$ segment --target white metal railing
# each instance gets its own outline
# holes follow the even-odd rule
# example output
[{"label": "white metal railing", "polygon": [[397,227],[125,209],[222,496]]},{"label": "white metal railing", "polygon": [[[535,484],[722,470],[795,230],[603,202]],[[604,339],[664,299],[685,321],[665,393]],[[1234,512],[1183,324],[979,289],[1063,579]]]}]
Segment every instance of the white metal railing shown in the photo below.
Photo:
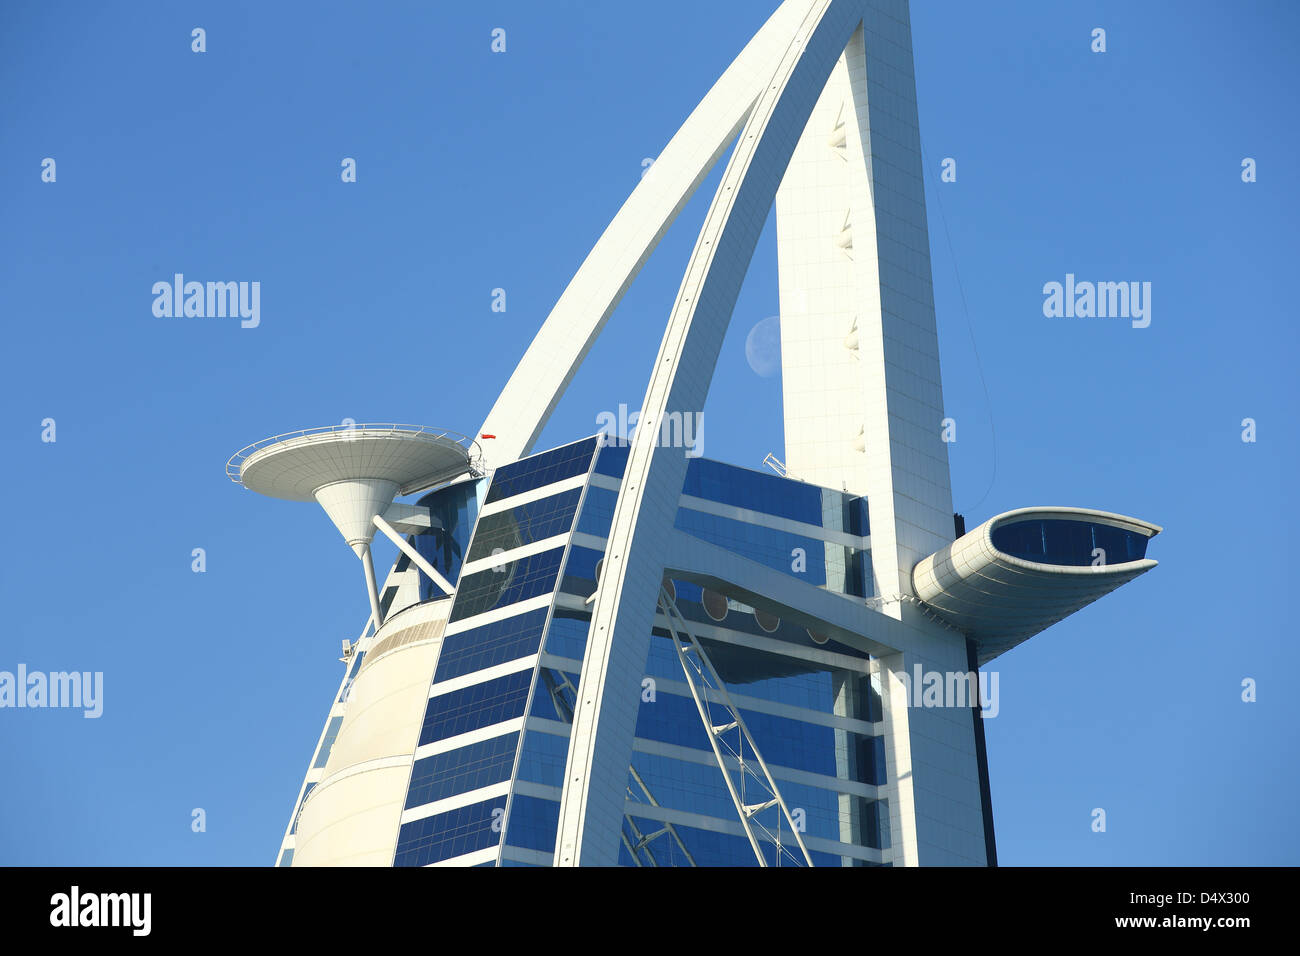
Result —
[{"label": "white metal railing", "polygon": [[762,463],[770,468],[781,477],[785,478],[790,477],[785,464],[772,453],[768,453]]}]

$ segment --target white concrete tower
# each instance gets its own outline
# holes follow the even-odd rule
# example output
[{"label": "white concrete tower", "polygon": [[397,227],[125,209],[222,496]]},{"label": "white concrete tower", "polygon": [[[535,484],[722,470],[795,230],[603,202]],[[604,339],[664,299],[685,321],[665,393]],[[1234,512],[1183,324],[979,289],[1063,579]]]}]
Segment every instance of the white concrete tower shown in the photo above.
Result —
[{"label": "white concrete tower", "polygon": [[[833,70],[792,157],[776,199],[786,465],[792,477],[869,496],[877,594],[911,594],[910,568],[954,538],[947,446],[941,439],[943,410],[909,20],[906,3],[873,3]],[[900,614],[899,605],[891,604],[885,613]]]}]

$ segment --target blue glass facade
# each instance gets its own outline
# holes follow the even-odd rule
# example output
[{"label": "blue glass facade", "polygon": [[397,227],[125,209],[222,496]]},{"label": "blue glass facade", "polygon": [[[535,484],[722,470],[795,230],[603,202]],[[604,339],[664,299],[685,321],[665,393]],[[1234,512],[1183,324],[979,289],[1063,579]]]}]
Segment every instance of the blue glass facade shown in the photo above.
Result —
[{"label": "blue glass facade", "polygon": [[[800,826],[815,865],[877,865],[888,845],[887,808],[875,789],[886,782],[885,755],[880,731],[881,703],[866,654],[835,642],[816,643],[806,629],[781,622],[773,633],[766,633],[749,613],[730,611],[720,626],[712,621],[700,603],[700,588],[674,580],[678,609],[699,635],[705,633],[705,621],[722,640],[699,637]],[[703,865],[756,865],[753,849],[734,824],[736,811],[711,751],[709,736],[684,677],[682,664],[666,629],[655,628],[645,672],[654,692],[643,694],[636,723],[636,753],[629,776],[630,801],[658,803],[657,820],[692,820],[691,814],[706,814],[722,829],[699,836]],[[662,821],[635,840],[629,823],[620,860],[629,865],[664,865],[664,858],[681,858],[683,845],[695,856],[695,843],[686,837],[690,827],[666,833]],[[731,718],[716,701],[705,701],[710,724],[723,725]],[[731,752],[746,752],[738,729],[721,737]],[[781,650],[760,650],[748,645],[748,635],[764,635]],[[763,848],[771,864],[776,862],[775,847]],[[773,811],[768,822],[778,827],[784,821]],[[645,834],[660,834],[647,842]]]},{"label": "blue glass facade", "polygon": [[459,749],[440,753],[416,761],[411,777],[406,804],[408,808],[438,801],[459,793],[469,792],[509,779],[513,765],[519,735],[514,733],[475,743]]},{"label": "blue glass facade", "polygon": [[485,503],[490,503],[508,498],[588,472],[597,443],[597,437],[588,439],[533,456],[499,468],[495,473]]},{"label": "blue glass facade", "polygon": [[814,525],[822,524],[822,488],[785,479],[773,474],[766,474],[699,457],[690,461],[682,494]]},{"label": "blue glass facade", "polygon": [[517,795],[513,798],[509,811],[505,839],[506,845],[523,849],[539,851],[549,854],[553,852],[557,830],[560,804],[558,800],[550,800],[524,795]]},{"label": "blue glass facade", "polygon": [[[511,607],[556,593],[569,544],[521,555],[519,550],[572,532],[583,488],[573,488],[539,496],[533,494],[557,482],[588,474],[598,445],[593,438],[510,464],[496,471],[484,499],[484,508],[465,552],[469,561],[501,557],[484,569],[465,574],[457,589],[420,735],[420,747],[437,751],[416,757],[405,805],[409,811],[515,780],[546,777],[533,783],[554,790],[554,800],[511,791],[460,809],[409,820],[400,830],[395,865],[421,866],[501,845],[533,853],[554,848],[560,785],[568,738],[517,727],[524,716],[554,723],[571,720],[578,674],[541,666],[540,657],[551,609],[534,607],[511,614]],[[571,623],[556,627],[557,641],[569,634],[568,650],[574,650]],[[519,668],[502,676],[491,671],[519,661]],[[511,500],[524,494],[533,500],[513,504]],[[463,746],[453,746],[462,735],[471,735]]]},{"label": "blue glass facade", "polygon": [[[870,551],[860,542],[841,538],[867,538],[870,533],[867,499],[705,458],[689,459],[682,500],[674,526],[691,535],[733,551],[805,582],[854,596],[869,597],[875,593]],[[577,530],[599,537],[607,536],[618,492],[608,488],[589,487]],[[603,448],[594,471],[599,475],[620,479],[627,463],[628,446]],[[691,497],[735,510],[731,515],[705,511]],[[777,526],[791,521],[808,527],[803,530]]]},{"label": "blue glass facade", "polygon": [[563,546],[547,551],[533,554],[511,561],[503,561],[497,566],[468,575],[459,585],[450,618],[452,622],[518,603],[553,591],[564,552]]},{"label": "blue glass facade", "polygon": [[342,703],[348,698],[354,681],[360,669],[366,655],[366,651],[362,651],[355,654],[348,671],[348,676],[337,698],[337,702]]},{"label": "blue glass facade", "polygon": [[523,716],[533,677],[532,671],[520,671],[515,673],[431,697],[426,712],[419,740],[421,746]]},{"label": "blue glass facade", "polygon": [[517,507],[486,516],[476,530],[469,560],[475,560],[515,549],[566,533],[572,526],[582,489],[571,489],[557,495],[528,502]]},{"label": "blue glass facade", "polygon": [[323,768],[327,762],[334,743],[338,735],[343,720],[342,716],[336,716],[331,718],[327,726],[326,731],[311,769]]},{"label": "blue glass facade", "polygon": [[1147,535],[1100,523],[1065,519],[1035,519],[1005,523],[994,528],[991,536],[994,547],[1012,556],[1039,563],[1069,566],[1090,566],[1098,563],[1115,564],[1144,559],[1149,539]]},{"label": "blue glass facade", "polygon": [[[870,532],[866,498],[706,458],[690,458],[682,495],[815,526],[844,531],[865,538]],[[602,449],[594,470],[599,475],[620,479],[625,471],[629,450],[627,445],[614,445]]]},{"label": "blue glass facade", "polygon": [[[467,481],[437,489],[418,500],[418,506],[429,509],[433,525],[429,532],[415,536],[414,545],[419,553],[425,558],[453,585],[458,581],[461,566],[467,554],[470,536],[474,528],[486,480],[481,479]],[[420,600],[442,597],[442,592],[421,572]]]},{"label": "blue glass facade", "polygon": [[[458,588],[423,724],[395,861],[399,865],[424,865],[495,847],[497,865],[544,865],[553,854],[569,739],[590,620],[586,599],[594,590],[628,449],[588,439],[500,468],[492,478],[473,537],[462,551],[470,562],[500,557],[465,574]],[[888,812],[876,789],[886,781],[878,696],[868,654],[722,596],[722,618],[697,584],[674,580],[675,601],[732,695],[818,865],[880,865],[888,845]],[[637,718],[620,863],[633,865],[756,865],[755,852],[743,830],[668,630],[661,618],[653,633]],[[691,459],[677,528],[813,585],[860,597],[871,593],[866,501],[842,493],[702,459]],[[790,862],[791,835],[779,819],[774,829],[787,853],[766,841],[760,848],[773,864]],[[424,808],[463,795],[470,803],[456,810],[418,816]],[[586,484],[546,493],[549,486],[585,475]],[[709,719],[721,724],[723,712],[709,701]],[[745,747],[736,729],[730,746]]]},{"label": "blue glass facade", "polygon": [[445,638],[439,655],[434,681],[438,683],[535,654],[539,649],[546,619],[546,611],[542,609],[456,633]]},{"label": "blue glass facade", "polygon": [[499,842],[504,801],[500,799],[483,801],[406,823],[400,828],[394,866],[422,866],[453,858],[487,848]]},{"label": "blue glass facade", "polygon": [[562,786],[564,770],[568,747],[568,737],[530,730],[526,735],[517,773],[517,779],[557,788]]},{"label": "blue glass facade", "polygon": [[693,536],[728,549],[760,563],[814,585],[861,597],[869,596],[873,589],[870,573],[869,552],[861,548],[831,542],[797,533],[694,510],[683,506],[677,512],[675,527]]}]

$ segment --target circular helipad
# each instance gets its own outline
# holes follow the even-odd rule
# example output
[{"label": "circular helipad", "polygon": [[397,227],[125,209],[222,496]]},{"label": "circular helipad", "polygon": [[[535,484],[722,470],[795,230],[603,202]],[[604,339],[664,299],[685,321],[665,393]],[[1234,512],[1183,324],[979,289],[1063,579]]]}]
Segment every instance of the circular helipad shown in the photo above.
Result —
[{"label": "circular helipad", "polygon": [[316,490],[333,482],[376,478],[396,483],[399,495],[411,494],[469,472],[478,473],[481,453],[476,441],[450,430],[413,425],[383,424],[331,425],[275,436],[245,447],[230,458],[225,469],[231,480],[261,494],[285,500],[312,501]]}]

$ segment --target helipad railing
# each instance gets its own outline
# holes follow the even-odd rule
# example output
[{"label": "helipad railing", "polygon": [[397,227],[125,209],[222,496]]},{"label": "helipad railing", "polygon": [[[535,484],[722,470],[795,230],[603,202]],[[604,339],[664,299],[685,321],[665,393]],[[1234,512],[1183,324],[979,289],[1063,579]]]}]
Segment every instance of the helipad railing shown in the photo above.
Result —
[{"label": "helipad railing", "polygon": [[465,449],[467,467],[473,474],[482,475],[482,453],[477,441],[452,430],[435,427],[410,424],[367,423],[363,424],[323,426],[295,431],[270,437],[244,447],[231,456],[226,465],[226,472],[231,481],[241,484],[242,467],[249,458],[268,447],[298,438],[309,438],[334,434],[366,433],[376,436],[395,433],[407,436],[427,435],[432,441],[447,439]]}]

